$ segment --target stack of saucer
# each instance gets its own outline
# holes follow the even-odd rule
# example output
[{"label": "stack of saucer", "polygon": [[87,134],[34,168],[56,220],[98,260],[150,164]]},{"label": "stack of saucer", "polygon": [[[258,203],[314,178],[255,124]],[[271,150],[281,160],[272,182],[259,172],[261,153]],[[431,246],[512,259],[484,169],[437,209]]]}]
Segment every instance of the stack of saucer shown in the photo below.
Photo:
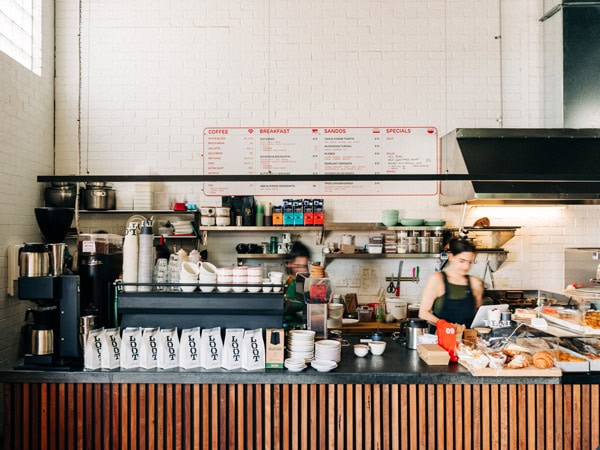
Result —
[{"label": "stack of saucer", "polygon": [[315,343],[315,359],[322,360],[326,360],[333,361],[337,363],[341,361],[341,342],[336,340],[320,340]]},{"label": "stack of saucer", "polygon": [[315,332],[311,330],[291,330],[288,335],[287,355],[289,358],[300,359],[307,361],[313,360],[314,352],[315,347],[314,342]]},{"label": "stack of saucer", "polygon": [[292,372],[298,372],[304,370],[307,366],[305,360],[300,358],[289,358],[285,359],[284,364],[287,369]]}]

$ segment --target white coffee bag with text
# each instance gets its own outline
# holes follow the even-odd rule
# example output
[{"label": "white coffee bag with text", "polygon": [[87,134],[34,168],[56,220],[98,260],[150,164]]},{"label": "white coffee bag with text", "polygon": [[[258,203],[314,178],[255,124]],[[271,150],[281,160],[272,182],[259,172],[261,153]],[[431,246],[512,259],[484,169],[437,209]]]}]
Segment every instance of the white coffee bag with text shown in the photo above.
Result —
[{"label": "white coffee bag with text", "polygon": [[121,369],[127,370],[128,369],[137,369],[141,368],[142,349],[143,345],[142,334],[142,329],[139,327],[128,327],[123,330],[122,335],[120,352],[121,362]]},{"label": "white coffee bag with text", "polygon": [[242,361],[241,350],[244,333],[244,329],[239,328],[226,329],[222,355],[222,367],[227,370],[242,369]]},{"label": "white coffee bag with text", "polygon": [[158,357],[158,369],[168,369],[177,368],[179,365],[179,340],[177,328],[173,328],[169,329],[161,329],[159,336],[160,343]]},{"label": "white coffee bag with text", "polygon": [[221,328],[219,327],[209,329],[203,329],[201,336],[201,346],[200,353],[201,367],[207,369],[221,368],[223,344],[221,336]]},{"label": "white coffee bag with text", "polygon": [[121,343],[120,328],[105,328],[105,333],[107,348],[108,357],[107,366],[103,366],[103,368],[110,369],[116,369],[120,367],[120,351]]},{"label": "white coffee bag with text", "polygon": [[246,330],[244,334],[242,349],[242,368],[248,370],[260,370],[265,368],[265,349],[264,340],[262,334],[262,328],[251,330]]},{"label": "white coffee bag with text", "polygon": [[182,331],[179,349],[179,367],[183,369],[187,369],[200,368],[200,348],[201,344],[200,327],[194,327],[196,328],[184,329]]}]

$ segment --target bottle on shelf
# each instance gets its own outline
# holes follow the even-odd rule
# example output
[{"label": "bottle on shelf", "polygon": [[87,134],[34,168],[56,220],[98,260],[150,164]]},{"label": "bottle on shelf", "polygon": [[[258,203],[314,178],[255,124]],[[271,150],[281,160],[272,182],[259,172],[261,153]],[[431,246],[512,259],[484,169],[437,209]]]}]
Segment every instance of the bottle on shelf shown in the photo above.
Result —
[{"label": "bottle on shelf", "polygon": [[[149,220],[144,220],[140,231],[139,242],[138,274],[138,283],[151,283],[152,281],[153,268],[154,264],[154,244],[153,246],[154,237],[152,227],[152,222]],[[138,291],[147,292],[151,290],[151,286],[139,286]]]},{"label": "bottle on shelf", "polygon": [[264,226],[264,211],[262,202],[257,202],[256,206],[256,210],[255,217],[256,226]]}]

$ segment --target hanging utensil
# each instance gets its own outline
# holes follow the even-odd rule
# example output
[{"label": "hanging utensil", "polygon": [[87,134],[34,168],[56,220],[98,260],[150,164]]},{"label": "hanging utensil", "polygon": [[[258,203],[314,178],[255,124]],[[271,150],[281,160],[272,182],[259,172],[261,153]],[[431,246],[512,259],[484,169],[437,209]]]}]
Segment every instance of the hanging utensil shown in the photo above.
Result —
[{"label": "hanging utensil", "polygon": [[395,296],[398,297],[400,296],[400,287],[401,275],[403,263],[402,259],[399,263],[398,275],[395,293]]},{"label": "hanging utensil", "polygon": [[389,293],[394,293],[395,291],[395,287],[394,283],[393,272],[390,278],[390,282],[387,287],[386,291]]}]

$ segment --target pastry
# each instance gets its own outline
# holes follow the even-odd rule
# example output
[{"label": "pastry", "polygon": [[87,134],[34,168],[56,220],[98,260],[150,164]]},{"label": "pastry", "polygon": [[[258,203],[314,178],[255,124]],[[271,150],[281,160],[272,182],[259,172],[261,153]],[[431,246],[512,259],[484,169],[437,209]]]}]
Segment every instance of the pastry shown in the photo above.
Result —
[{"label": "pastry", "polygon": [[490,219],[486,217],[484,217],[475,221],[473,225],[475,227],[489,227],[491,222],[490,223]]},{"label": "pastry", "polygon": [[529,366],[529,363],[527,359],[524,355],[519,354],[519,355],[514,356],[511,360],[506,366],[508,368],[516,369],[525,368]]},{"label": "pastry", "polygon": [[532,358],[533,360],[533,364],[536,368],[543,369],[549,368],[554,366],[554,361],[551,354],[546,351],[541,351],[534,354]]}]

